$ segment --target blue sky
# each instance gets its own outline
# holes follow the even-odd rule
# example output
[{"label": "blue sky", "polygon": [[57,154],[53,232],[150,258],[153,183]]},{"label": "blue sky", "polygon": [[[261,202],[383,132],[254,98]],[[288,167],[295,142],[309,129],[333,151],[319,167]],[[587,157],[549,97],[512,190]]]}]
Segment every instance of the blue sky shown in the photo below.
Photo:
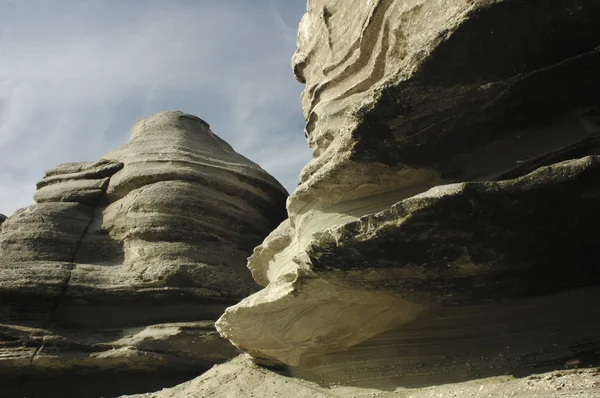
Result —
[{"label": "blue sky", "polygon": [[239,152],[262,166],[291,191],[297,183],[300,169],[312,157],[304,139],[300,95],[303,86],[295,81],[291,71],[290,60],[295,48],[297,25],[306,7],[304,0],[0,0],[0,212],[9,215],[17,209],[31,204],[36,181],[40,180],[45,170],[60,163],[97,160],[104,153],[126,141],[134,121],[162,110],[180,110],[197,115],[207,121],[215,133],[227,141]]}]

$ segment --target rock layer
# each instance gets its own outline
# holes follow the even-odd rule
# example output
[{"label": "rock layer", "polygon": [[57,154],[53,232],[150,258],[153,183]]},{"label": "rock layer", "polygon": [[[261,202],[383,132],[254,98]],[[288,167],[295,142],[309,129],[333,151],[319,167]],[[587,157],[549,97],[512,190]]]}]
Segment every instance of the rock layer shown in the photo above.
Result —
[{"label": "rock layer", "polygon": [[[510,373],[514,369],[533,369],[560,365],[574,355],[585,357],[588,364],[596,364],[600,352],[597,316],[574,310],[586,305],[585,289],[600,284],[597,224],[600,216],[594,203],[598,196],[600,141],[600,80],[596,72],[600,64],[600,3],[590,0],[570,0],[551,4],[539,1],[389,0],[357,2],[351,6],[341,0],[308,0],[308,10],[300,24],[297,50],[292,62],[297,79],[306,84],[302,99],[307,138],[315,157],[303,170],[300,184],[287,201],[288,217],[250,256],[248,267],[264,289],[228,309],[216,324],[221,334],[260,363],[287,366],[289,373],[312,380],[385,389],[425,380],[433,373],[448,371],[448,378],[430,383]],[[539,325],[509,317],[526,307],[526,317],[539,317]],[[517,323],[508,337],[493,334],[511,322]],[[577,330],[570,329],[569,317],[578,312]],[[553,331],[556,342],[543,338],[545,329]],[[565,293],[560,306],[549,298]],[[499,360],[486,361],[491,352],[502,356]],[[501,345],[519,347],[506,353],[500,350]],[[510,314],[497,321],[488,318],[494,314]],[[434,335],[435,327],[447,332],[449,336]],[[494,327],[470,330],[480,323]],[[457,346],[470,351],[461,358]],[[456,356],[455,363],[437,360]],[[462,340],[473,341],[473,346],[458,344]]]},{"label": "rock layer", "polygon": [[[472,306],[550,294],[567,289],[600,284],[600,270],[597,263],[600,236],[594,231],[600,217],[595,209],[600,177],[600,156],[592,156],[543,167],[523,177],[496,182],[473,182],[441,186],[399,202],[388,209],[315,234],[302,255],[295,258],[298,269],[278,268],[277,259],[263,263],[262,273],[270,282],[265,289],[229,309],[218,323],[220,332],[241,348],[259,358],[274,360],[296,366],[301,365],[301,356],[315,350],[340,351],[386,331],[411,322],[424,311],[438,308]],[[590,328],[588,338],[596,339],[600,336]],[[590,352],[600,348],[597,342],[589,346]],[[250,327],[256,319],[260,319],[259,326]]]},{"label": "rock layer", "polygon": [[[600,194],[600,156],[591,156],[543,167],[520,178],[495,182],[472,182],[439,186],[400,202],[381,212],[364,216],[360,220],[329,229],[315,235],[306,252],[314,270],[327,279],[339,280],[369,289],[392,291],[407,300],[436,305],[475,305],[506,299],[539,296],[575,287],[600,284],[600,270],[598,263],[600,236],[596,231],[600,216],[594,201]],[[368,269],[369,277],[364,279],[363,269]]]},{"label": "rock layer", "polygon": [[[3,223],[0,235],[0,369],[7,389],[13,380],[27,379],[29,384],[44,383],[45,377],[66,377],[78,374],[110,373],[126,385],[128,375],[160,371],[165,374],[198,372],[235,355],[235,349],[215,332],[214,322],[226,307],[257,289],[245,267],[247,254],[284,218],[286,193],[279,183],[258,166],[237,153],[226,143],[210,131],[208,124],[196,117],[178,112],[164,112],[136,122],[130,141],[94,162],[61,165],[47,172],[35,193],[36,204],[16,212]],[[106,383],[100,376],[94,383]]]}]

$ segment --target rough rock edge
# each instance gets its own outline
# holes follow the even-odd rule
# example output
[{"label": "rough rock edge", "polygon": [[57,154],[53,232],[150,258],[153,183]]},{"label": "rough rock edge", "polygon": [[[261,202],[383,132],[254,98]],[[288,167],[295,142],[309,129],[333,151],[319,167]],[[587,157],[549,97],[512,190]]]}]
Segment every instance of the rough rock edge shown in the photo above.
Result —
[{"label": "rough rock edge", "polygon": [[[438,292],[433,289],[433,300],[418,286],[400,286],[398,290],[376,286],[386,282],[391,274],[377,275],[377,269],[370,269],[368,259],[361,259],[367,265],[359,267],[356,277],[339,272],[336,268],[347,269],[334,265],[351,255],[361,256],[355,241],[375,241],[379,234],[395,229],[402,230],[404,220],[413,215],[419,224],[418,214],[423,209],[433,208],[446,197],[470,198],[464,194],[472,182],[436,187],[424,193],[405,200],[380,213],[366,216],[357,221],[336,226],[316,234],[305,252],[297,251],[289,264],[271,263],[274,269],[251,268],[262,283],[266,274],[270,283],[262,290],[227,309],[216,324],[218,331],[240,349],[251,354],[263,363],[278,362],[297,367],[302,353],[317,349],[327,352],[344,350],[389,329],[397,328],[411,321],[427,306],[443,304],[468,305],[469,297],[487,284],[479,282],[464,294],[467,298],[457,303],[452,294],[463,291],[462,278],[473,273],[468,266],[464,272],[457,263],[458,278],[448,280],[449,288],[435,279],[431,285],[444,287]],[[598,175],[600,156],[591,156],[582,159],[567,161],[540,169],[517,179],[498,182],[482,182],[477,185],[488,187],[491,196],[506,194],[526,193],[568,183],[584,181],[583,187],[593,188]],[[500,268],[500,277],[506,272],[508,282],[522,274],[528,282],[529,268],[525,267]],[[596,282],[593,277],[582,281],[565,279],[565,283],[543,294]],[[498,277],[494,268],[484,267],[477,276],[494,288],[494,281]],[[496,301],[522,296],[501,290],[491,297]],[[415,277],[417,281],[427,285],[429,281],[426,273]],[[288,239],[285,231],[278,230],[276,235],[284,242]],[[583,276],[592,272],[588,263],[584,263]],[[593,189],[582,190],[581,195],[594,195]],[[342,253],[335,252],[325,259],[323,252],[337,250]],[[405,276],[400,268],[396,279],[402,280]],[[416,264],[415,268],[420,271],[423,264]],[[270,250],[268,245],[256,250]],[[465,207],[471,213],[474,205]],[[487,297],[487,290],[483,290],[483,297]],[[415,234],[423,233],[417,228]],[[335,313],[335,322],[330,318]],[[286,223],[279,227],[285,229]]]}]

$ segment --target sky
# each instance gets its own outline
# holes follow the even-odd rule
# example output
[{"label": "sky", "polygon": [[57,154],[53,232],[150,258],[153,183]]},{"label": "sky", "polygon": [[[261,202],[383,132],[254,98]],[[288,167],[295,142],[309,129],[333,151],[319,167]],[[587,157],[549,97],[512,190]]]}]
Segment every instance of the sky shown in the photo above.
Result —
[{"label": "sky", "polygon": [[300,103],[301,84],[295,81],[290,66],[299,21],[306,8],[305,0],[0,0],[0,213],[10,215],[17,209],[31,204],[36,182],[40,180],[46,170],[61,163],[96,160],[103,154],[127,141],[134,121],[160,111],[179,110],[199,116],[210,124],[212,131],[228,142],[237,151],[260,165],[275,177],[291,192],[297,184],[300,171],[312,156],[303,134],[304,123]]}]

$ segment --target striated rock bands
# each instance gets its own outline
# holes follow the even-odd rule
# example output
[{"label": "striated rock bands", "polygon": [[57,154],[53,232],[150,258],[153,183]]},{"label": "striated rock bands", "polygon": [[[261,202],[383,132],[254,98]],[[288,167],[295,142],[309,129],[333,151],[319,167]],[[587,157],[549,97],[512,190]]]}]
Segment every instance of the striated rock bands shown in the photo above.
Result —
[{"label": "striated rock bands", "polygon": [[[328,229],[316,235],[306,251],[314,270],[329,278],[351,281],[361,287],[394,291],[403,298],[433,304],[458,305],[472,305],[504,299],[543,295],[574,287],[600,283],[600,268],[596,265],[600,236],[595,227],[600,221],[595,202],[600,194],[600,156],[591,156],[543,167],[521,178],[496,182],[472,182],[439,186],[402,201],[379,213],[367,215],[357,221]],[[363,269],[369,270],[369,278],[364,278]]]},{"label": "striated rock bands", "polygon": [[[302,103],[306,121],[306,135],[315,157],[303,170],[300,184],[289,199],[289,215],[298,244],[303,246],[313,232],[385,209],[393,203],[441,184],[466,181],[518,177],[546,164],[597,153],[600,128],[597,70],[600,31],[595,21],[600,12],[598,3],[592,0],[575,0],[549,5],[542,1],[384,0],[357,3],[351,7],[337,0],[308,1],[308,11],[300,23],[297,49],[293,62],[296,78],[306,83]],[[569,151],[573,152],[556,161],[557,154]]]},{"label": "striated rock bands", "polygon": [[[208,124],[196,117],[178,112],[163,112],[137,122],[129,141],[96,162],[65,164],[49,170],[37,187],[34,205],[18,211],[3,223],[0,238],[0,371],[4,380],[0,392],[26,376],[29,384],[43,390],[45,377],[64,377],[85,373],[110,372],[117,380],[113,396],[129,384],[142,373],[161,371],[170,383],[182,381],[181,377],[232,357],[237,351],[214,330],[214,322],[227,306],[255,291],[256,287],[245,267],[247,254],[285,217],[286,192],[279,183],[258,166],[237,153],[226,143],[210,131]],[[101,376],[91,376],[90,383],[105,383]],[[169,379],[176,371],[182,375]]]},{"label": "striated rock bands", "polygon": [[[598,50],[600,31],[596,19],[600,12],[600,5],[594,0],[572,0],[551,4],[543,1],[381,0],[358,2],[351,7],[338,0],[311,0],[299,27],[298,46],[293,62],[296,77],[307,84],[302,97],[308,141],[316,158],[303,169],[302,183],[291,197],[292,219],[299,219],[305,207],[313,209],[375,193],[392,191],[409,184],[427,185],[425,178],[407,179],[407,174],[429,172],[432,178],[451,182],[472,179],[491,179],[514,168],[520,163],[599,134],[598,83],[595,71],[600,60]],[[336,195],[328,193],[335,185]]]},{"label": "striated rock bands", "polygon": [[569,0],[558,2],[503,0],[378,0],[370,1],[310,0],[298,32],[297,50],[292,62],[297,79],[306,84],[302,99],[308,143],[315,157],[302,171],[301,183],[287,201],[288,219],[270,234],[249,259],[248,267],[263,289],[226,310],[216,325],[221,334],[260,363],[281,366],[290,374],[326,385],[383,390],[461,381],[482,377],[556,369],[573,362],[587,366],[600,365],[600,331],[595,312],[585,309],[597,298],[600,281],[597,197],[600,180],[600,80],[597,73],[600,62],[600,2],[589,0]]},{"label": "striated rock bands", "polygon": [[[273,360],[296,366],[301,365],[301,356],[315,350],[340,351],[388,330],[409,324],[424,311],[442,306],[470,306],[555,293],[570,288],[600,284],[600,272],[597,263],[600,236],[594,231],[600,216],[595,210],[600,178],[600,157],[593,156],[544,167],[521,178],[496,182],[474,182],[441,186],[397,203],[385,211],[364,216],[359,220],[314,233],[310,244],[292,260],[298,269],[279,268],[276,255],[261,272],[270,282],[265,289],[229,309],[218,323],[220,332],[246,351],[263,360]],[[590,350],[599,349],[600,335],[590,330]],[[249,322],[260,319],[259,326],[251,327]]]},{"label": "striated rock bands", "polygon": [[99,202],[103,196],[110,180],[111,176],[123,167],[123,163],[104,160],[92,163],[74,163],[61,165],[46,172],[45,177],[37,185],[37,190],[34,195],[34,199],[37,203],[48,202],[76,202],[93,205]]},{"label": "striated rock bands", "polygon": [[92,214],[92,208],[77,202],[59,202],[55,203],[43,203],[19,210],[6,220],[2,228],[2,239],[0,243],[1,256],[2,262],[35,261],[48,261],[69,262],[73,261],[78,245],[90,222]]}]

